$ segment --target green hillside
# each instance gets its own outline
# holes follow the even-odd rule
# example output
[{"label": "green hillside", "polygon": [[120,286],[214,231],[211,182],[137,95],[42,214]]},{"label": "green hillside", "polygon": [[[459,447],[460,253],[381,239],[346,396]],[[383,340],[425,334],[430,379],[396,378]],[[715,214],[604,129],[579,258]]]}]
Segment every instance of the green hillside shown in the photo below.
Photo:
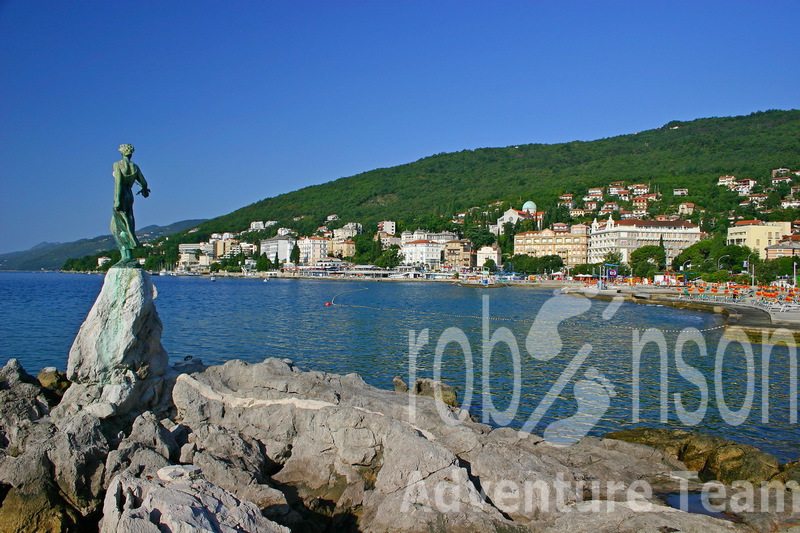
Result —
[{"label": "green hillside", "polygon": [[720,198],[725,192],[715,185],[718,176],[728,174],[762,180],[769,179],[769,170],[781,167],[800,168],[800,110],[782,111],[774,110],[736,117],[708,118],[685,122],[671,122],[657,129],[600,140],[549,145],[531,144],[500,148],[488,148],[436,155],[397,167],[378,169],[259,201],[201,225],[201,232],[244,230],[252,220],[276,220],[303,233],[311,233],[329,214],[337,213],[342,221],[358,221],[371,229],[378,220],[395,219],[404,227],[412,228],[475,206],[501,200],[509,201],[518,207],[524,200],[531,199],[544,209],[553,205],[560,194],[570,192],[582,195],[588,187],[603,186],[614,180],[648,183],[662,190],[668,199],[674,186],[690,188],[690,198],[680,198],[711,210],[722,210],[731,204],[732,198]]},{"label": "green hillside", "polygon": [[[111,235],[94,237],[67,243],[42,243],[28,250],[8,253],[0,255],[0,270],[36,270],[43,269],[47,270],[60,268],[66,260],[87,255],[94,256],[105,253],[116,246]],[[205,221],[205,219],[196,219],[177,222],[166,226],[159,226],[153,225],[142,228],[136,232],[141,242],[149,242],[174,233],[188,230]],[[96,264],[96,260],[92,259],[90,264]]]}]

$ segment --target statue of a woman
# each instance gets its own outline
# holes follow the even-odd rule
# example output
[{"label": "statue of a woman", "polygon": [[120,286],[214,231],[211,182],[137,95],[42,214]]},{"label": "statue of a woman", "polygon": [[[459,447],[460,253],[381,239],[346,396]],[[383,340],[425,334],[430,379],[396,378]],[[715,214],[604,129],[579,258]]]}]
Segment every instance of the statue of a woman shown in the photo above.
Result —
[{"label": "statue of a woman", "polygon": [[114,266],[138,266],[138,262],[133,259],[132,250],[140,246],[135,233],[135,221],[133,211],[134,198],[132,188],[134,182],[139,182],[141,189],[138,193],[147,198],[150,192],[145,179],[138,166],[130,160],[135,148],[129,144],[121,144],[119,149],[123,159],[113,164],[113,174],[115,181],[113,212],[111,223],[111,231],[123,258]]}]

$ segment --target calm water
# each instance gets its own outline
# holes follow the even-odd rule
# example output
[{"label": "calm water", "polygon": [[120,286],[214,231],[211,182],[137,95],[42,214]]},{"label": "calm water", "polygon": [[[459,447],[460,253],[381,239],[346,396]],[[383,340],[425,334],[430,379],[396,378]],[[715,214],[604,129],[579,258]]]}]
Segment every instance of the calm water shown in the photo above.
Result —
[{"label": "calm water", "polygon": [[[753,346],[754,373],[752,410],[736,428],[722,418],[715,395],[715,383],[724,384],[724,402],[732,411],[744,406],[748,396],[747,360],[740,344],[730,344],[715,379],[715,355],[721,332],[719,317],[662,307],[592,301],[533,288],[476,289],[436,283],[361,283],[340,281],[219,279],[154,276],[159,293],[156,303],[164,325],[163,344],[174,362],[190,356],[212,363],[238,358],[257,363],[267,357],[288,357],[301,367],[339,373],[357,372],[374,387],[391,388],[393,376],[409,377],[409,334],[428,330],[428,342],[419,349],[416,367],[417,377],[433,377],[436,348],[441,339],[442,379],[458,387],[460,401],[468,395],[466,383],[472,369],[473,383],[470,411],[481,418],[486,406],[482,391],[498,411],[508,408],[513,398],[515,383],[520,383],[518,408],[511,410],[510,426],[528,425],[541,434],[550,423],[574,416],[578,402],[591,421],[602,415],[589,434],[599,435],[633,425],[633,336],[651,327],[662,330],[669,358],[668,375],[669,422],[660,423],[660,365],[655,343],[645,347],[640,368],[640,425],[680,425],[675,415],[674,394],[679,392],[688,411],[707,405],[697,429],[754,445],[777,455],[781,461],[798,459],[800,448],[798,425],[789,422],[789,351],[783,346],[774,347],[769,364],[768,421],[761,421],[761,346]],[[0,365],[16,356],[30,373],[49,365],[65,369],[70,344],[103,284],[101,275],[0,272]],[[709,394],[705,401],[687,373],[679,373],[674,354],[679,332],[685,328],[712,329],[703,334],[709,355],[703,356],[695,343],[686,343],[682,352],[686,363],[698,369]],[[449,328],[458,328],[471,353],[473,364],[467,365],[462,348],[441,335]],[[512,343],[495,345],[488,362],[482,353],[492,334]],[[613,386],[614,395],[607,410],[596,394]],[[489,307],[488,337],[484,335],[483,306]],[[590,367],[605,377],[608,387],[591,376]],[[585,403],[586,391],[594,391],[593,404]],[[574,359],[586,344],[584,361]],[[575,366],[561,385],[558,378]],[[539,406],[542,416],[533,416]]]}]

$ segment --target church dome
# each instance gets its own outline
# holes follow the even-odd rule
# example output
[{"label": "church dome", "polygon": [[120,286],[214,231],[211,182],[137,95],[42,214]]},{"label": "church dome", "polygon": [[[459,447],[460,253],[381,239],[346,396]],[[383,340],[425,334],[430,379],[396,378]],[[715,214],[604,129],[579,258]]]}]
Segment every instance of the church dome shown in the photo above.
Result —
[{"label": "church dome", "polygon": [[526,211],[535,212],[537,211],[537,205],[532,201],[527,201],[523,204],[522,209],[522,211]]}]

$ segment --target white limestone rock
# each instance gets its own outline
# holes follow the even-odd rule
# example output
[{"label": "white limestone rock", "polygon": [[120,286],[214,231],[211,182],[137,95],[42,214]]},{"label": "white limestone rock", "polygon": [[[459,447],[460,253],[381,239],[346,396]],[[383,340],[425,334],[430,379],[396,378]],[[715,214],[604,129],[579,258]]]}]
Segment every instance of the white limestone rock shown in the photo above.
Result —
[{"label": "white limestone rock", "polygon": [[289,533],[290,530],[263,517],[257,506],[250,502],[240,500],[230,493],[204,480],[195,466],[172,466],[160,469],[155,479],[139,479],[125,472],[114,478],[106,495],[100,533],[117,533],[123,531],[135,531],[148,532],[169,531],[175,533],[232,533],[245,531],[251,533]]},{"label": "white limestone rock", "polygon": [[106,276],[101,292],[81,327],[69,353],[67,375],[73,383],[54,414],[58,416],[73,414],[86,407],[96,416],[103,418],[152,407],[158,403],[163,389],[163,376],[168,366],[168,356],[161,343],[162,325],[154,303],[157,293],[148,273],[138,268],[111,268]]}]

